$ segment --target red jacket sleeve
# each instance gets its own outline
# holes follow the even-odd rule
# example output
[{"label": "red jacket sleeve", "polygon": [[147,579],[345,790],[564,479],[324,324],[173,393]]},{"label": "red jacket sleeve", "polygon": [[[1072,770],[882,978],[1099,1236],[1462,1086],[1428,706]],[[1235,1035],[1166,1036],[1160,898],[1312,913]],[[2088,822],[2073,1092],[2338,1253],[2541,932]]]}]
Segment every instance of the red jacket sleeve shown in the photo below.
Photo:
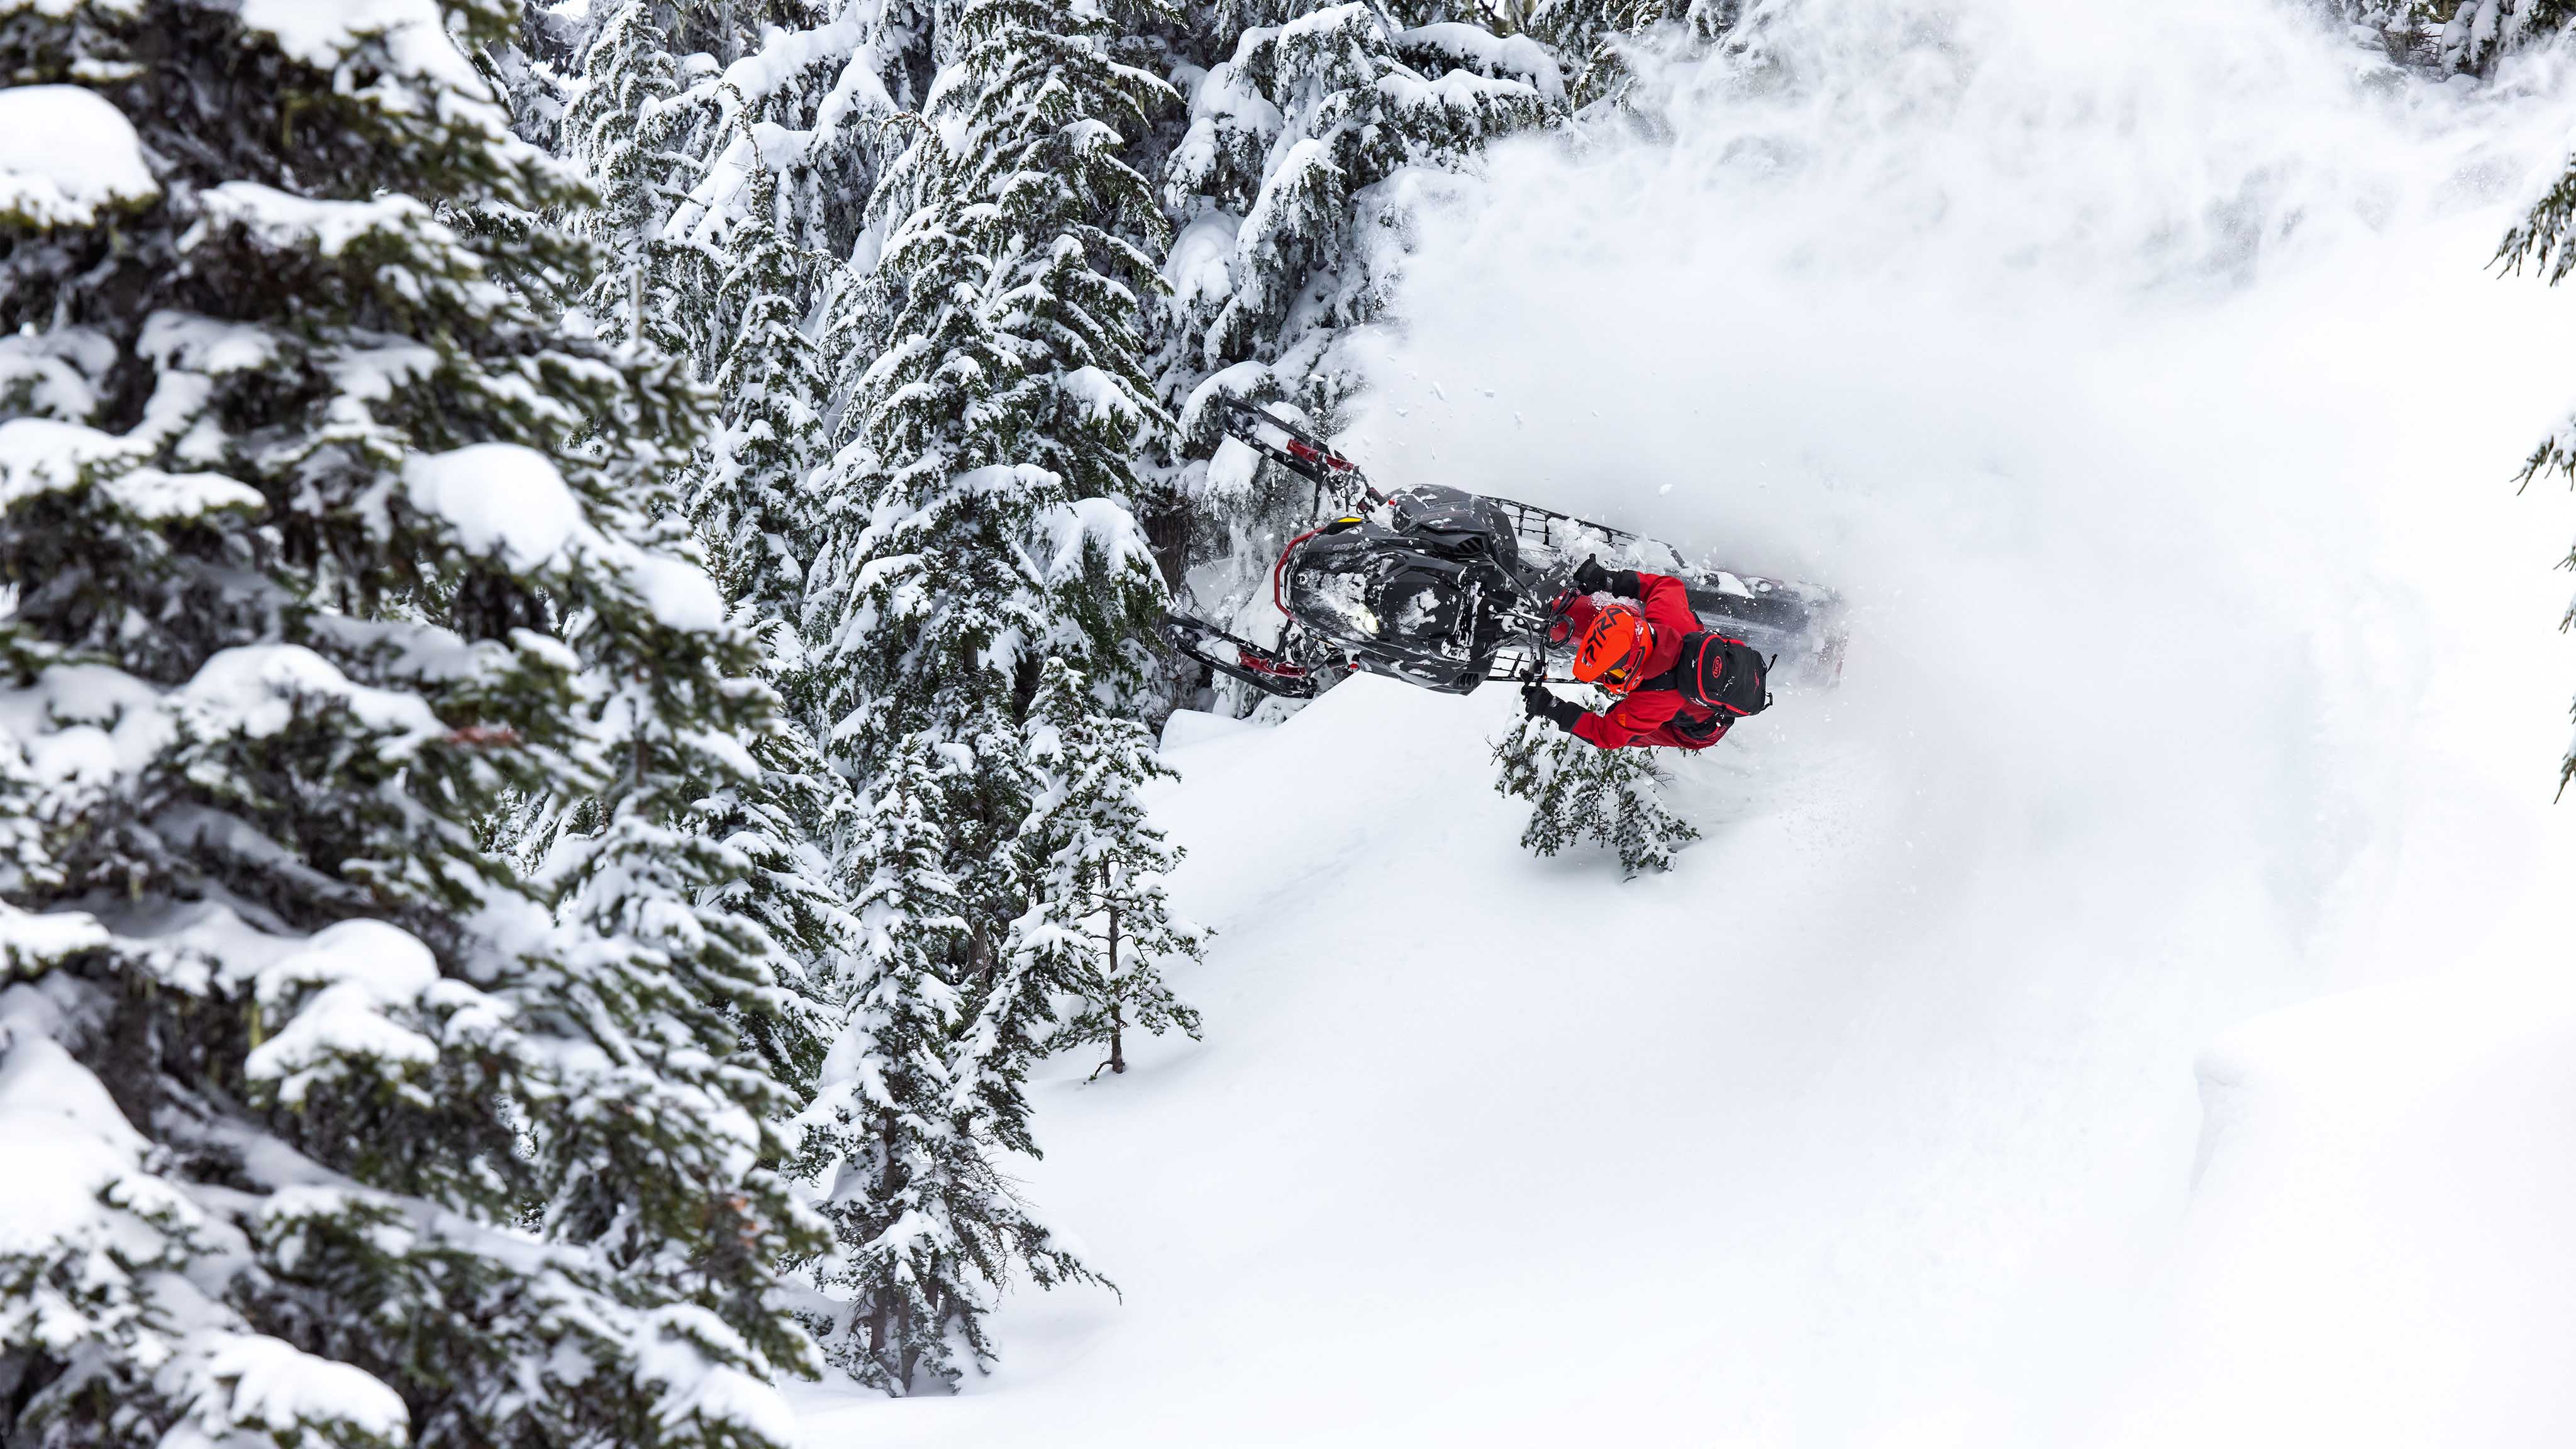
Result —
[{"label": "red jacket sleeve", "polygon": [[1659,645],[1673,652],[1673,658],[1678,659],[1681,638],[1703,626],[1689,604],[1686,586],[1677,578],[1639,571],[1642,610],[1648,622],[1656,631]]},{"label": "red jacket sleeve", "polygon": [[1607,712],[1588,714],[1577,720],[1572,734],[1603,749],[1618,749],[1662,728],[1681,708],[1680,694],[1668,689],[1630,694],[1616,702]]}]

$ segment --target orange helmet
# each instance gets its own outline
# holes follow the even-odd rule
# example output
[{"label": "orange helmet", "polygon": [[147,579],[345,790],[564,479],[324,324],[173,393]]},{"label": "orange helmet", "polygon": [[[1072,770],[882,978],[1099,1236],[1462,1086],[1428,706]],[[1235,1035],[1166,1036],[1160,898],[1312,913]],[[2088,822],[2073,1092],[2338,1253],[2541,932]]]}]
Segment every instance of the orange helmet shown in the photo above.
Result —
[{"label": "orange helmet", "polygon": [[1615,695],[1626,695],[1639,681],[1638,675],[1653,644],[1650,628],[1640,612],[1624,605],[1612,604],[1600,609],[1578,644],[1572,669],[1575,679],[1599,685]]}]

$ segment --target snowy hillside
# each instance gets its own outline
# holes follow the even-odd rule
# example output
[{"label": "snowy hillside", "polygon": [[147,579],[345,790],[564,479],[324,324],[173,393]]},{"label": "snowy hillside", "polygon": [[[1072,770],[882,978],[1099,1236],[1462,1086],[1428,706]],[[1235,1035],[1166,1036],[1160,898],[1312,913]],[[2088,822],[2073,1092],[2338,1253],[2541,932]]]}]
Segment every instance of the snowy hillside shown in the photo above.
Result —
[{"label": "snowy hillside", "polygon": [[[2339,1442],[2546,1442],[2547,1435],[2450,1438],[2426,1426],[2570,1423],[2542,1368],[2576,1349],[2563,1283],[2576,1252],[2551,1226],[2566,1184],[2569,1012],[2529,1017],[2516,992],[2487,984],[2427,1025],[2401,999],[2271,1026],[2207,1069],[2220,1115],[2202,1125],[2192,1053],[2224,1023],[2315,979],[2399,969],[2373,949],[2327,964],[2228,847],[2139,882],[2100,878],[2109,832],[1999,821],[1803,700],[1763,745],[1695,780],[1691,807],[1711,835],[1670,877],[1622,886],[1601,862],[1522,859],[1513,808],[1488,794],[1479,746],[1502,712],[1361,679],[1277,730],[1213,730],[1171,752],[1189,782],[1161,803],[1193,856],[1185,900],[1226,935],[1194,988],[1210,1017],[1207,1047],[1150,1046],[1126,1080],[1084,1084],[1069,1063],[1044,1098],[1062,1171],[1036,1170],[1031,1186],[1118,1276],[1124,1299],[1023,1298],[1006,1317],[1015,1370],[946,1403],[807,1398],[809,1443],[1543,1443],[1596,1434],[1664,1443],[2072,1443],[2140,1360],[2197,1396],[2121,1443],[2275,1443],[2330,1388]],[[2500,899],[2552,900],[2526,837],[2492,856]],[[2248,1333],[2303,1348],[2271,1373],[2208,1354]],[[1742,926],[1729,955],[1685,946],[1714,914]],[[2279,1257],[2312,1230],[2335,1235],[2332,1261]],[[2477,1280],[2456,1290],[2409,1269],[2422,1253]],[[2366,1384],[2408,1396],[2408,1417],[2386,1420]],[[2460,1193],[2413,1186],[2414,1171],[2463,1174]],[[2477,1081],[2490,1034],[2515,1053]],[[2196,1133],[2214,1161],[2193,1197]],[[2491,1332],[2512,1354],[2480,1367]]]},{"label": "snowy hillside", "polygon": [[2480,269],[2566,130],[2568,95],[2545,65],[2488,89],[2375,87],[2368,57],[2234,6],[2065,20],[2062,5],[1871,0],[1777,27],[1777,88],[1673,72],[1671,146],[1512,149],[1420,238],[1350,451],[1383,482],[1454,481],[1631,523],[1744,566],[1835,583],[1860,621],[1844,688],[1790,700],[1681,773],[1677,798],[1706,835],[1669,876],[1624,883],[1601,858],[1529,859],[1487,758],[1515,703],[1493,690],[1463,702],[1359,678],[1276,728],[1176,717],[1160,815],[1190,852],[1178,897],[1219,938],[1179,985],[1206,1010],[1206,1043],[1153,1042],[1123,1080],[1059,1059],[1039,1089],[1049,1160],[1025,1166],[1031,1194],[1122,1290],[1017,1296],[999,1320],[1010,1367],[940,1403],[803,1390],[809,1444],[2546,1444],[2576,1435],[2576,1236],[2565,1228],[2576,1075],[2564,932],[2576,819],[2548,799],[2572,650],[2554,632],[2563,501],[2506,480],[2563,401],[2568,298]]}]

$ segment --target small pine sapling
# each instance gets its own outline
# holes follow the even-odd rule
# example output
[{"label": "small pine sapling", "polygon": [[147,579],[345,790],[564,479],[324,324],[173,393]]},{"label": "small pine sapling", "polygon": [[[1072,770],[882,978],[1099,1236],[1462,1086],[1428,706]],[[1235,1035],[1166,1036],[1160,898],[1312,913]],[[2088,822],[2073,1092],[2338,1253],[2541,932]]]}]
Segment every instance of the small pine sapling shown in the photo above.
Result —
[{"label": "small pine sapling", "polygon": [[1130,1028],[1156,1034],[1176,1028],[1196,1039],[1200,1015],[1174,994],[1161,973],[1168,962],[1203,959],[1206,931],[1171,913],[1162,882],[1183,856],[1150,821],[1138,793],[1147,782],[1176,776],[1154,756],[1151,737],[1141,725],[1098,712],[1080,673],[1054,660],[1044,667],[1028,733],[1029,770],[1039,792],[1014,854],[1030,910],[1014,925],[1014,943],[1066,956],[1059,980],[1079,1004],[1047,1040],[1045,1052],[1099,1042],[1109,1051],[1097,1070],[1125,1073],[1124,1035]]},{"label": "small pine sapling", "polygon": [[1678,851],[1699,837],[1699,832],[1667,806],[1661,795],[1663,776],[1650,752],[1642,749],[1604,750],[1562,732],[1546,721],[1525,719],[1494,749],[1500,769],[1495,788],[1499,794],[1529,801],[1533,811],[1521,838],[1524,846],[1545,857],[1588,839],[1617,853],[1624,877],[1669,870]]}]

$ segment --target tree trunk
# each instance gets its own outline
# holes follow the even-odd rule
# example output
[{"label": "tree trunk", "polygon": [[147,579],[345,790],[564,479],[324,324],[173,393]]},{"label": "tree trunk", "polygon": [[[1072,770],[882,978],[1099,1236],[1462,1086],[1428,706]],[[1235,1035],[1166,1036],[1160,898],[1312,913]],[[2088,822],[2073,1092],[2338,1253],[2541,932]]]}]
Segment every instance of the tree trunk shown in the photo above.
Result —
[{"label": "tree trunk", "polygon": [[1144,500],[1140,522],[1151,553],[1168,588],[1176,594],[1184,587],[1192,519],[1187,502],[1175,496],[1163,495]]},{"label": "tree trunk", "polygon": [[[1118,910],[1113,896],[1107,911],[1107,988],[1111,996],[1109,1017],[1110,1025],[1110,1068],[1114,1074],[1122,1074],[1126,1069],[1123,1054],[1122,1013],[1117,994],[1119,990],[1118,963]],[[1109,869],[1104,866],[1104,875],[1110,874]]]}]

